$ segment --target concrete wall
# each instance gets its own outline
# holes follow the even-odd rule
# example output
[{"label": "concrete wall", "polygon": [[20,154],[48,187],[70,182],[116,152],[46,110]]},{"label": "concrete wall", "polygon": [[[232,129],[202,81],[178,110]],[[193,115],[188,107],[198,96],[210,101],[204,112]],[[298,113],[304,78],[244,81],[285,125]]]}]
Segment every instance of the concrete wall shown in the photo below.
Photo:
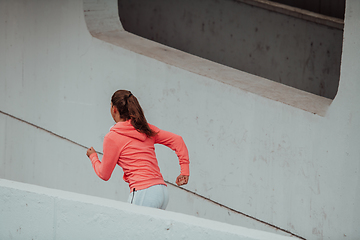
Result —
[{"label": "concrete wall", "polygon": [[[94,174],[93,169],[89,161],[84,154],[86,148],[69,140],[20,120],[0,113],[0,127],[1,131],[0,146],[1,159],[0,172],[1,177],[7,179],[30,183],[49,188],[53,188],[110,199],[123,202],[127,201],[129,190],[128,186],[122,179],[122,172],[120,168],[116,168],[110,180],[106,182],[102,181]],[[170,199],[167,209],[169,211],[174,211],[231,224],[264,231],[290,236],[291,234],[255,220],[238,213],[181,189],[170,184],[168,184]]]},{"label": "concrete wall", "polygon": [[343,30],[257,7],[239,1],[221,0],[180,1],[159,0],[155,1],[139,0],[119,0],[119,14],[125,30],[143,37],[192,54],[259,76],[325,97],[333,99],[337,92],[340,75],[340,65],[342,46]]},{"label": "concrete wall", "polygon": [[269,0],[271,1],[289,5],[295,7],[301,8],[310,11],[338,18],[340,18],[344,19],[345,7],[345,0],[328,0],[324,1],[320,0]]},{"label": "concrete wall", "polygon": [[121,202],[51,189],[0,179],[0,239],[7,239],[124,239],[228,239],[251,240],[290,240],[291,238],[244,228],[176,213],[172,213],[160,210],[136,206]]},{"label": "concrete wall", "polygon": [[[216,210],[223,213],[212,217],[226,219],[225,215],[242,213],[276,226],[307,239],[359,239],[360,208],[359,173],[360,138],[359,83],[359,23],[360,2],[348,0],[345,21],[344,43],[339,90],[336,98],[332,101],[261,78],[219,65],[137,37],[122,30],[118,20],[116,2],[83,1],[0,1],[0,71],[0,109],[3,113],[0,128],[0,163],[2,171],[0,177],[82,193],[85,184],[87,193],[111,198],[126,199],[128,192],[121,179],[121,169],[116,170],[110,183],[101,182],[94,174],[82,147],[74,147],[70,144],[55,142],[34,127],[28,129],[7,114],[12,115],[84,146],[93,146],[101,152],[102,140],[112,123],[109,112],[110,96],[118,88],[130,89],[140,100],[149,121],[159,127],[182,135],[189,148],[191,164],[191,178],[185,192],[177,188],[171,195],[171,210],[195,215],[199,212],[205,217],[213,214],[211,204],[200,204],[207,198],[224,206]],[[173,182],[179,171],[175,154],[165,148],[156,147],[162,173],[167,181]],[[206,198],[196,197],[191,191]]]}]

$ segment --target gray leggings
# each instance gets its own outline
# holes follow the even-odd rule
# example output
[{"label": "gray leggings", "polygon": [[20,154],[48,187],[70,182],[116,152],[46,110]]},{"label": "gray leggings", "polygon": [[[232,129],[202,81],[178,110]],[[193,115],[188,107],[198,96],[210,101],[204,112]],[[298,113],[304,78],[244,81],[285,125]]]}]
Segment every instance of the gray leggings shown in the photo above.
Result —
[{"label": "gray leggings", "polygon": [[149,207],[162,209],[165,210],[169,200],[169,197],[167,187],[164,185],[155,185],[148,188],[134,191],[129,194],[128,201],[129,203],[141,206],[145,206]]}]

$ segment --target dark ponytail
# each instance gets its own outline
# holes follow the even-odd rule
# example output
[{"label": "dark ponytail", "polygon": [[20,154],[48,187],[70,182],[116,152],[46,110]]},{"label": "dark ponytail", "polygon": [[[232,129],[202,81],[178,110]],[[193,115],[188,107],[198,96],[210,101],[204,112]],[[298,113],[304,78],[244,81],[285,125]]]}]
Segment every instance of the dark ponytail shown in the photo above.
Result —
[{"label": "dark ponytail", "polygon": [[131,124],[138,132],[146,134],[148,138],[149,137],[155,136],[157,133],[150,129],[145,117],[142,109],[137,99],[130,91],[124,90],[117,90],[113,95],[111,99],[112,104],[118,109],[121,118],[127,121],[127,120],[131,119]]}]

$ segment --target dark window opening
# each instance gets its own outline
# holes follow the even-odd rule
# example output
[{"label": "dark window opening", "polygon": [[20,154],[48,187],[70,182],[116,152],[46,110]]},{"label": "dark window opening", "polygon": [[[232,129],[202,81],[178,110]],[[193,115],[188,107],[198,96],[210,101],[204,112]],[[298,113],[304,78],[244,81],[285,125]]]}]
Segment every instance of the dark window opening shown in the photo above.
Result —
[{"label": "dark window opening", "polygon": [[[180,1],[170,0],[118,0],[120,19],[125,30],[140,36],[203,58],[302,90],[328,98],[333,99],[337,92],[340,75],[340,66],[342,49],[343,29],[330,26],[284,14],[245,3],[239,0],[184,0]],[[302,0],[292,2],[306,2]]]}]

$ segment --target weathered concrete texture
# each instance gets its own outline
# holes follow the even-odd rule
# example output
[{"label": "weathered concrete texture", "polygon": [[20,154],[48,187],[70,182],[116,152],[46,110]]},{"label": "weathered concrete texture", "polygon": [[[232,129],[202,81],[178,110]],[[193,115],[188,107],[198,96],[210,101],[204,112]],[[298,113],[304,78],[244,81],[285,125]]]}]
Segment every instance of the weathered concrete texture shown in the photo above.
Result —
[{"label": "weathered concrete texture", "polygon": [[[282,228],[307,239],[358,239],[360,235],[360,215],[359,166],[360,147],[359,74],[360,1],[348,0],[344,36],[344,51],[341,68],[342,72],[338,94],[333,101],[262,78],[211,62],[133,35],[123,30],[117,16],[116,0],[62,1],[51,0],[13,1],[0,1],[0,77],[0,110],[86,146],[93,146],[100,152],[103,138],[113,122],[109,112],[111,94],[119,88],[131,90],[140,100],[149,122],[163,129],[182,135],[190,151],[191,171],[190,182],[185,188],[230,208]],[[39,131],[27,129],[4,116],[0,126],[0,177],[9,179],[50,185],[55,188],[63,188],[82,193],[84,184],[90,181],[85,190],[93,195],[115,196],[125,200],[128,192],[121,179],[121,168],[115,171],[112,178],[113,183],[103,182],[95,176],[83,149],[52,139]],[[213,209],[179,191],[173,191],[171,210],[196,215],[199,208],[205,218],[209,216],[223,220],[228,212],[226,208],[217,216],[213,214]],[[179,172],[176,156],[171,150],[160,147],[156,149],[162,172],[166,180],[174,181]]]},{"label": "weathered concrete texture", "polygon": [[[126,202],[129,193],[129,189],[127,185],[122,179],[122,172],[120,167],[116,167],[110,180],[106,182],[99,179],[94,173],[90,161],[85,155],[86,148],[51,133],[9,116],[0,113],[0,132],[2,137],[0,139],[0,151],[1,155],[0,176],[3,178],[34,184],[45,187],[58,189]],[[244,227],[275,233],[287,236],[292,235],[278,229],[227,209],[169,184],[170,201],[167,210],[173,211]],[[170,176],[164,180],[172,182],[175,176]],[[167,161],[173,161],[176,165],[176,158],[167,159]],[[161,163],[166,159],[159,159]],[[17,149],[12,149],[15,145]]]},{"label": "weathered concrete texture", "polygon": [[342,29],[331,28],[323,25],[246,4],[240,1],[220,0],[202,0],[198,1],[186,0],[180,1],[159,0],[155,1],[139,0],[119,0],[119,14],[125,30],[143,37],[215,62],[300,89],[318,95],[333,99],[337,92],[340,75],[340,65],[343,33]]},{"label": "weathered concrete texture", "polygon": [[136,206],[116,201],[41,187],[27,184],[0,179],[0,239],[7,239],[110,239],[207,239],[214,239],[263,240],[291,240],[292,238],[212,221],[177,213],[173,213],[156,209]]},{"label": "weathered concrete texture", "polygon": [[269,0],[271,1],[286,4],[291,6],[300,8],[325,15],[344,19],[345,7],[345,0],[325,0],[327,1],[319,0]]}]

